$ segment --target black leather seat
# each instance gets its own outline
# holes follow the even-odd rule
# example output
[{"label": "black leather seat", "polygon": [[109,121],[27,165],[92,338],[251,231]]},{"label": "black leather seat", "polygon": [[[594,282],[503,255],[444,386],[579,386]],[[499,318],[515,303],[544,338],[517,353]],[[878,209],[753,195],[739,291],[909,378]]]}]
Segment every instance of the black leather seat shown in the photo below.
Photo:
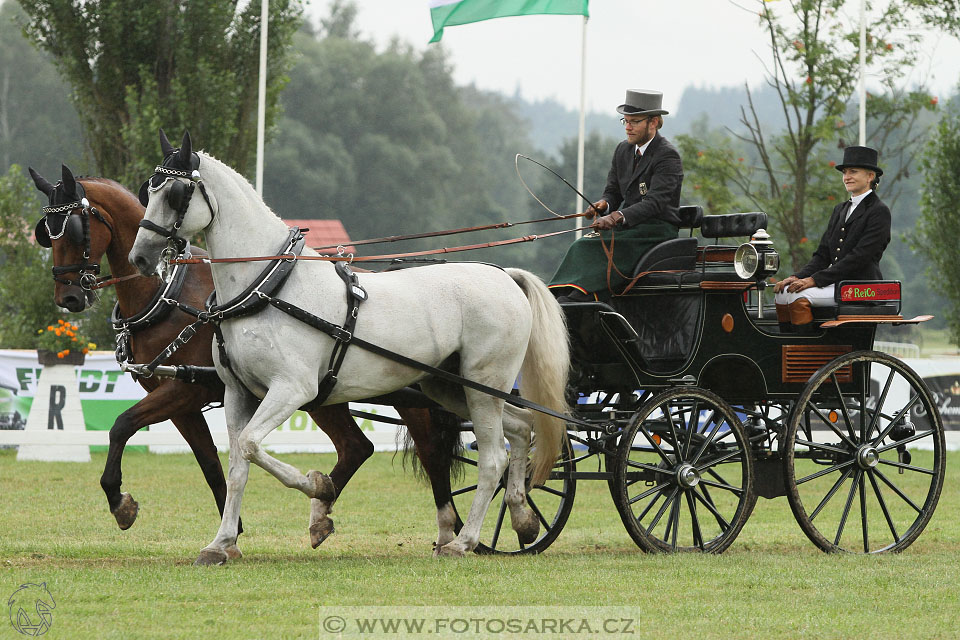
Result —
[{"label": "black leather seat", "polygon": [[[665,241],[649,249],[638,261],[633,270],[632,276],[635,277],[645,272],[658,271],[694,271],[696,267],[698,240],[693,237],[683,237]],[[704,218],[702,207],[698,206],[683,206],[678,209],[681,222],[680,228],[692,229],[699,228]],[[676,280],[673,274],[651,274],[644,279],[644,284],[653,284],[652,280],[661,280],[655,276],[668,276],[670,281]]]}]

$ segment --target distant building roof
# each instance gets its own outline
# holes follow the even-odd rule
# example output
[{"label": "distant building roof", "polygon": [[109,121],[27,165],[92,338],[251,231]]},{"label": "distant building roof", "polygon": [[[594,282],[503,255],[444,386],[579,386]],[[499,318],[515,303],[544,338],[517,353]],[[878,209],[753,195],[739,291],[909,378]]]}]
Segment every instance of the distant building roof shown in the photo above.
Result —
[{"label": "distant building roof", "polygon": [[[305,231],[306,246],[315,247],[334,245],[343,245],[346,252],[356,253],[356,248],[349,244],[350,240],[349,236],[340,220],[302,219],[283,219],[288,226],[296,226]],[[336,253],[336,248],[320,251],[324,253]]]}]

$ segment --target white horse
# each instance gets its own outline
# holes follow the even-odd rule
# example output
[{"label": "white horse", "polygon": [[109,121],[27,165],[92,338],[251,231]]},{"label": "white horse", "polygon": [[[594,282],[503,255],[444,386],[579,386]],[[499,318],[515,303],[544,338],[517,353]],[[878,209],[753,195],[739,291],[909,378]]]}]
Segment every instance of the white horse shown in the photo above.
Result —
[{"label": "white horse", "polygon": [[[471,380],[508,393],[520,373],[521,397],[561,413],[567,410],[564,395],[569,365],[568,337],[562,310],[542,281],[529,272],[477,264],[453,263],[382,273],[360,273],[359,279],[369,298],[361,305],[354,335],[364,340],[429,365],[450,370]],[[196,564],[222,564],[236,540],[241,501],[251,461],[312,499],[311,525],[326,516],[317,509],[318,498],[331,498],[330,479],[314,470],[306,473],[269,455],[260,444],[265,436],[316,396],[335,342],[330,336],[269,305],[256,313],[221,322],[229,368],[222,363],[215,343],[213,348],[217,369],[226,385],[225,406],[230,445],[226,504],[217,537],[199,555]],[[478,448],[478,487],[465,524],[456,538],[452,502],[439,508],[435,555],[462,556],[476,547],[485,513],[507,464],[504,436],[511,448],[506,496],[513,526],[523,544],[536,540],[540,521],[525,499],[528,455],[532,485],[545,481],[566,437],[564,420],[507,404],[502,399],[446,381],[354,346],[350,346],[327,404],[361,400],[417,383],[432,399],[473,422]],[[290,229],[266,206],[244,177],[206,153],[192,153],[189,133],[176,151],[160,132],[166,167],[153,177],[145,219],[128,258],[143,274],[152,275],[169,241],[157,229],[173,229],[183,189],[200,178],[207,194],[198,188],[183,210],[179,235],[188,238],[203,230],[211,258],[277,255]],[[347,313],[345,286],[331,262],[299,261],[276,297],[338,325]],[[264,268],[265,262],[213,263],[212,269],[218,302],[223,303],[242,293]],[[302,255],[317,255],[307,247]]]}]

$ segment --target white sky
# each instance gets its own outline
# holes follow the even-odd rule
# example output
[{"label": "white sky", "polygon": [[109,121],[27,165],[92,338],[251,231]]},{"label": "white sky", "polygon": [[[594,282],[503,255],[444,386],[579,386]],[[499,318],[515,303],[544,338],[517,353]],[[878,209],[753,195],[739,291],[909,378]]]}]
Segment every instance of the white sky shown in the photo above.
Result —
[{"label": "white sky", "polygon": [[[765,59],[769,49],[757,16],[758,0],[739,0],[740,7],[727,0],[592,0],[587,28],[586,110],[610,112],[623,101],[626,88],[662,90],[665,108],[675,113],[682,90],[689,85],[707,87],[758,85],[764,73],[758,55]],[[582,18],[574,16],[526,16],[500,19],[447,28],[441,42],[450,54],[456,83],[512,94],[517,91],[528,100],[552,98],[573,109],[579,109]],[[427,0],[358,0],[357,26],[365,38],[373,39],[381,49],[395,36],[423,51],[433,34]],[[960,41],[931,32],[925,39],[925,59],[910,73],[914,81],[926,80],[934,95],[945,96],[953,93],[960,77]],[[327,14],[331,0],[311,0],[306,12],[315,19]],[[858,16],[859,1],[849,0],[849,11]]]}]

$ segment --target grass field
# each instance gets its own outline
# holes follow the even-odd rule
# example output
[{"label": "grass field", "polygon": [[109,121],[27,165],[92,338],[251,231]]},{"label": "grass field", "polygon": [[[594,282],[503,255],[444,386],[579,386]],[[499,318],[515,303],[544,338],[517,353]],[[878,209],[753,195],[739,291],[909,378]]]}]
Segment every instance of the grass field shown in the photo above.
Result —
[{"label": "grass field", "polygon": [[[0,596],[4,599],[23,583],[45,583],[56,602],[49,638],[318,638],[318,608],[354,605],[537,605],[604,605],[643,621],[632,637],[762,638],[783,637],[953,638],[960,634],[960,488],[960,452],[948,453],[947,478],[936,516],[918,541],[903,554],[873,557],[827,556],[810,544],[795,523],[786,500],[761,501],[737,541],[723,556],[651,556],[638,551],[623,529],[604,482],[580,482],[572,515],[558,540],[543,555],[528,557],[471,556],[457,561],[432,559],[435,513],[430,494],[392,454],[376,454],[355,477],[334,510],[337,532],[317,550],[309,549],[307,500],[254,466],[244,501],[243,559],[219,568],[196,568],[190,563],[214,535],[220,519],[192,455],[127,454],[124,487],[140,502],[140,517],[132,529],[122,533],[109,513],[98,482],[105,456],[95,453],[90,464],[17,462],[12,451],[0,451]],[[333,457],[290,453],[279,457],[302,468],[330,469]],[[22,637],[8,622],[1,622],[0,639]]]}]

